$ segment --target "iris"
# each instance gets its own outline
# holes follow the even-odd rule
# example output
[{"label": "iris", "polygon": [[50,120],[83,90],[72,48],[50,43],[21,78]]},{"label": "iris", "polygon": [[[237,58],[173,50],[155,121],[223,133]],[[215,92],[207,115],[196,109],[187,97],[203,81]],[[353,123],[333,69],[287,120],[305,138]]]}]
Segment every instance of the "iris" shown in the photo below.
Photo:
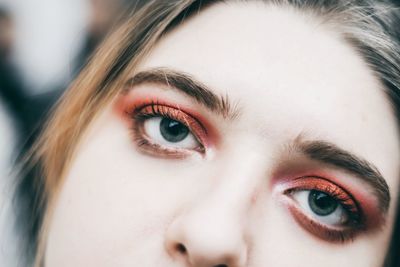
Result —
[{"label": "iris", "polygon": [[185,139],[188,135],[190,131],[189,131],[188,127],[177,121],[169,118],[163,118],[161,121],[160,126],[160,130],[162,137],[169,142],[176,143],[181,141]]},{"label": "iris", "polygon": [[325,193],[320,191],[315,190],[311,190],[311,191],[308,198],[308,202],[311,209],[314,213],[320,216],[326,216],[332,214],[337,208],[339,204],[337,200]]}]

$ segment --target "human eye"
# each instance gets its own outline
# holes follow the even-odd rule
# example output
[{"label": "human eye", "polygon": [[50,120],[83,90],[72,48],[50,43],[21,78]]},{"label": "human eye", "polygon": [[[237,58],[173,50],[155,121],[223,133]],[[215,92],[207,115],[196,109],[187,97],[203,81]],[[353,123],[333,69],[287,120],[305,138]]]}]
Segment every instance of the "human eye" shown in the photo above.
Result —
[{"label": "human eye", "polygon": [[300,225],[312,234],[321,239],[332,242],[344,242],[352,240],[357,234],[365,228],[364,216],[360,206],[352,194],[334,183],[326,179],[318,177],[303,177],[293,180],[290,186],[284,193],[290,198],[289,208],[295,219]]},{"label": "human eye", "polygon": [[136,107],[129,115],[134,139],[137,146],[143,152],[156,156],[184,157],[195,153],[204,154],[205,151],[204,140],[207,134],[205,129],[201,123],[193,116],[182,110],[176,106],[154,102],[152,102]]},{"label": "human eye", "polygon": [[312,190],[300,190],[292,193],[292,196],[302,209],[308,214],[315,219],[329,226],[334,227],[340,226],[347,223],[349,216],[347,211],[338,199],[334,197],[323,191],[314,190],[314,189]]}]

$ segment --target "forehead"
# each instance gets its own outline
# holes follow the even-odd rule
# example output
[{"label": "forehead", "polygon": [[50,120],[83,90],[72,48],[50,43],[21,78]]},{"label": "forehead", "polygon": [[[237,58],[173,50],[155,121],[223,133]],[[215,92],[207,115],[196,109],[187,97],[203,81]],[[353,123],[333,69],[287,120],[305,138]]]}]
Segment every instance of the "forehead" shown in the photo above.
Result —
[{"label": "forehead", "polygon": [[387,182],[395,187],[394,181],[398,179],[399,146],[396,119],[379,82],[354,48],[341,39],[340,34],[317,18],[285,7],[278,7],[257,2],[251,3],[236,3],[230,4],[216,4],[206,9],[176,28],[161,40],[140,67],[144,69],[156,67],[170,67],[187,73],[209,86],[215,93],[228,96],[231,101],[236,103],[242,112],[241,127],[266,134],[276,142],[283,142],[306,132],[315,138],[328,140],[364,157],[376,164],[384,176],[393,178]]}]

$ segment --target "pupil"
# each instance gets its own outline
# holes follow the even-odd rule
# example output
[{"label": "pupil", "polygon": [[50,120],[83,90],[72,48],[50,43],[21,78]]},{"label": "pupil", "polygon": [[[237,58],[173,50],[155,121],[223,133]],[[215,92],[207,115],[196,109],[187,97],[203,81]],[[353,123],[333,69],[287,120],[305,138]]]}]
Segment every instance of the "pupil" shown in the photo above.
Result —
[{"label": "pupil", "polygon": [[186,126],[179,122],[168,118],[164,118],[161,120],[160,127],[160,131],[162,136],[169,142],[175,142],[173,143],[179,142],[183,140],[187,137],[189,133],[189,129]]},{"label": "pupil", "polygon": [[309,195],[308,201],[311,209],[313,212],[320,216],[326,216],[331,214],[335,211],[338,206],[339,205],[337,200],[325,193],[320,191],[314,190],[312,190]]}]

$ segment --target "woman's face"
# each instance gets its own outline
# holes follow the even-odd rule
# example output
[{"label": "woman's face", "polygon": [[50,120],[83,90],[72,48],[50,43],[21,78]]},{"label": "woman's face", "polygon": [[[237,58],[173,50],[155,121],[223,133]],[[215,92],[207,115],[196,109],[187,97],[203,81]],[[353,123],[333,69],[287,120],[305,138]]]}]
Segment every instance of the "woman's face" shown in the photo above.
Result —
[{"label": "woman's face", "polygon": [[352,47],[340,39],[335,32],[309,16],[287,9],[269,6],[259,3],[214,4],[189,20],[163,38],[139,67],[139,73],[127,82],[127,89],[113,102],[103,109],[85,135],[65,179],[50,222],[45,261],[47,266],[98,266],[187,266],[200,267],[331,266],[352,267],[381,266],[391,233],[399,176],[399,137],[395,116],[379,82]]}]

